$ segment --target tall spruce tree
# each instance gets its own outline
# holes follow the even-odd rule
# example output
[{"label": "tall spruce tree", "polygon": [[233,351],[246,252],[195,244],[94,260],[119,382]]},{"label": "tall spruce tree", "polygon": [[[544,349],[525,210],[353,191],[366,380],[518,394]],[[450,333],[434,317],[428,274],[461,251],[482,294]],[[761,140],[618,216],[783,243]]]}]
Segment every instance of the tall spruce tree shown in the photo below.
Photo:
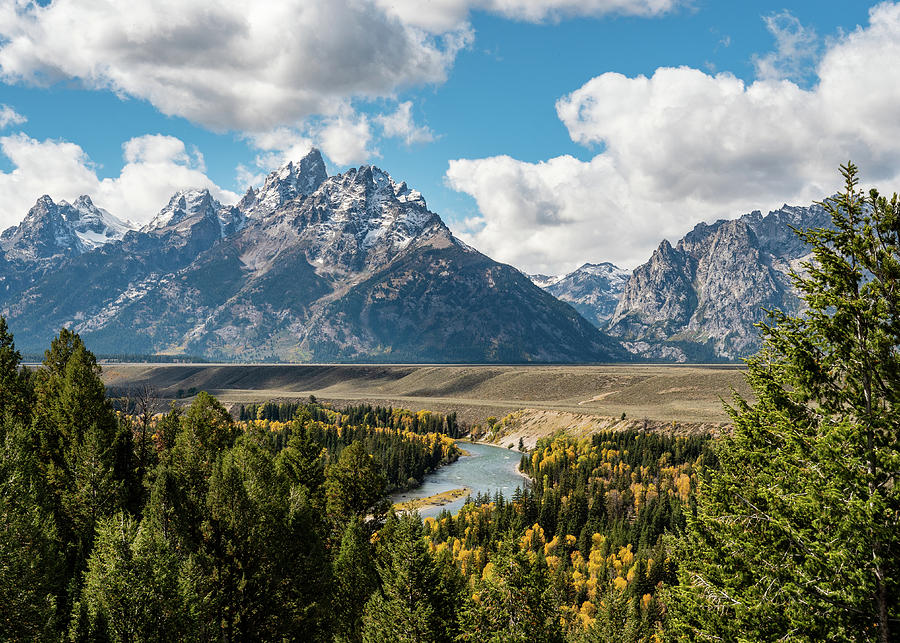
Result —
[{"label": "tall spruce tree", "polygon": [[438,567],[425,542],[421,519],[418,514],[405,514],[398,519],[391,518],[383,531],[387,541],[381,551],[383,559],[378,566],[382,587],[374,592],[366,605],[363,620],[362,640],[367,643],[380,643],[385,640],[400,643],[448,643],[453,640],[455,632],[455,616],[459,595],[449,597],[447,589],[455,584],[448,581],[448,571]]},{"label": "tall spruce tree", "polygon": [[25,422],[30,409],[30,392],[28,372],[20,368],[21,362],[21,355],[15,348],[13,335],[9,331],[5,318],[0,315],[0,416],[9,415]]},{"label": "tall spruce tree", "polygon": [[44,366],[35,373],[35,395],[30,427],[23,445],[34,454],[34,478],[39,490],[37,495],[42,508],[53,517],[56,533],[64,545],[63,568],[58,580],[65,589],[59,596],[58,607],[65,615],[77,597],[79,583],[93,544],[95,527],[99,519],[115,512],[122,504],[122,491],[128,483],[131,470],[118,455],[129,447],[120,443],[119,426],[100,377],[100,368],[94,355],[86,348],[78,334],[63,328],[45,353]]},{"label": "tall spruce tree", "polygon": [[342,534],[345,524],[354,516],[363,517],[372,516],[375,525],[385,514],[390,504],[384,499],[386,488],[386,480],[380,469],[366,450],[362,441],[355,441],[342,450],[338,460],[327,469],[325,482],[327,514],[338,529],[338,538]]},{"label": "tall spruce tree", "polygon": [[856,166],[844,166],[845,191],[823,203],[832,216],[833,227],[798,232],[811,246],[813,258],[793,280],[807,307],[796,317],[775,310],[771,324],[763,326],[764,348],[748,362],[748,378],[757,399],[755,404],[737,397],[731,412],[735,430],[719,442],[717,468],[708,470],[699,487],[697,507],[681,549],[680,584],[668,597],[672,635],[693,640],[895,640],[900,634],[900,489],[900,354],[900,202],[896,194],[888,200],[873,189],[866,195],[859,191]]},{"label": "tall spruce tree", "polygon": [[336,623],[336,640],[359,643],[362,639],[362,616],[365,605],[378,583],[378,576],[372,554],[372,548],[360,518],[354,517],[349,522],[344,532],[339,550],[333,564],[334,569],[335,593],[333,604],[334,619]]}]

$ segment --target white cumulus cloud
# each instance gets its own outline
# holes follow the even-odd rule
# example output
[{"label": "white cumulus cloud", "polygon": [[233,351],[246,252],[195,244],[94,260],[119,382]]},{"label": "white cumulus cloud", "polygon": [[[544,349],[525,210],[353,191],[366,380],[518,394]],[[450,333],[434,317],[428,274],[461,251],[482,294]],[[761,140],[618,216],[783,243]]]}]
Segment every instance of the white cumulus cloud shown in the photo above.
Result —
[{"label": "white cumulus cloud", "polygon": [[433,141],[435,137],[431,129],[426,126],[416,125],[412,115],[412,101],[407,101],[399,104],[397,110],[391,114],[381,115],[376,119],[381,126],[384,136],[402,139],[407,146],[417,143],[425,143]]},{"label": "white cumulus cloud", "polygon": [[56,0],[45,6],[20,0],[0,3],[0,79],[42,85],[75,78],[86,86],[147,100],[165,114],[182,116],[212,129],[258,131],[285,125],[296,125],[312,115],[336,116],[348,100],[390,96],[403,87],[442,82],[457,53],[472,37],[465,25],[455,25],[436,35],[407,24],[369,0],[287,0],[275,3],[248,3],[237,0],[223,0],[213,3],[196,0]]},{"label": "white cumulus cloud", "polygon": [[6,127],[18,125],[26,122],[27,119],[22,115],[17,112],[11,107],[4,104],[0,104],[0,130],[5,129]]},{"label": "white cumulus cloud", "polygon": [[426,3],[419,0],[377,0],[379,5],[392,12],[407,23],[419,26],[434,32],[452,29],[465,22],[472,11],[485,11],[512,19],[531,22],[554,21],[577,16],[632,15],[652,17],[666,13],[687,2],[683,0],[432,0]]},{"label": "white cumulus cloud", "polygon": [[368,119],[365,115],[357,114],[342,114],[327,120],[319,127],[315,129],[314,136],[323,153],[340,166],[364,160],[374,152],[370,148],[372,137],[371,127]]},{"label": "white cumulus cloud", "polygon": [[122,146],[125,163],[118,177],[100,178],[94,165],[80,146],[70,142],[54,140],[38,140],[21,133],[0,138],[0,150],[14,168],[8,172],[0,172],[0,194],[5,195],[0,205],[0,229],[18,223],[41,195],[48,194],[55,200],[73,200],[84,193],[90,195],[96,204],[118,216],[139,223],[145,223],[162,208],[174,192],[180,189],[206,187],[222,202],[235,202],[237,195],[220,188],[204,174],[202,163],[196,152],[188,152],[183,142],[171,136],[147,135],[131,139]]},{"label": "white cumulus cloud", "polygon": [[816,83],[807,90],[788,80],[761,78],[749,84],[727,73],[712,75],[690,68],[659,68],[651,77],[604,73],[558,101],[557,112],[573,140],[586,146],[601,145],[603,150],[588,162],[565,156],[531,164],[506,157],[450,161],[447,183],[475,197],[482,216],[469,222],[461,237],[492,256],[532,271],[560,272],[586,261],[610,260],[629,267],[645,261],[662,236],[674,241],[699,221],[733,217],[753,209],[765,210],[787,203],[807,204],[839,188],[838,165],[851,159],[860,166],[865,180],[892,190],[900,186],[900,121],[896,117],[900,89],[900,5],[885,3],[871,9],[869,23],[830,43],[816,68]]}]

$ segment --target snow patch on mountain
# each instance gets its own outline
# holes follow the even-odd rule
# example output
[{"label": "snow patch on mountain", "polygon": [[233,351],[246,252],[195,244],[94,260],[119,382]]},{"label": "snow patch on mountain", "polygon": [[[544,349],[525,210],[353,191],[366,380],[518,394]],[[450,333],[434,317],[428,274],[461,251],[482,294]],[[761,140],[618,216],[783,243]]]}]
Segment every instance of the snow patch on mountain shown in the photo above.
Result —
[{"label": "snow patch on mountain", "polygon": [[554,284],[564,277],[564,275],[556,275],[532,274],[524,273],[532,282],[540,288],[545,289]]},{"label": "snow patch on mountain", "polygon": [[246,216],[235,206],[223,205],[212,196],[208,189],[193,189],[179,191],[171,197],[167,205],[147,224],[142,228],[142,232],[148,233],[170,228],[176,228],[184,222],[192,222],[205,218],[216,221],[219,225],[221,238],[227,236],[242,229],[246,223]]},{"label": "snow patch on mountain", "polygon": [[171,282],[171,277],[153,273],[139,281],[130,283],[126,289],[113,300],[109,302],[98,312],[89,316],[82,312],[77,313],[74,317],[74,321],[79,322],[73,329],[80,334],[101,329],[121,311],[126,306],[141,299],[156,288]]},{"label": "snow patch on mountain", "polygon": [[58,205],[64,218],[71,226],[87,250],[115,241],[121,240],[127,232],[138,229],[137,225],[130,221],[118,218],[105,209],[95,206],[88,195],[81,195],[71,205],[64,201],[60,201]]},{"label": "snow patch on mountain", "polygon": [[269,174],[260,190],[250,187],[247,193],[237,205],[238,209],[249,217],[262,218],[269,215],[286,203],[311,194],[327,179],[327,173],[323,159],[318,149],[313,148],[305,157],[296,162],[290,162]]}]

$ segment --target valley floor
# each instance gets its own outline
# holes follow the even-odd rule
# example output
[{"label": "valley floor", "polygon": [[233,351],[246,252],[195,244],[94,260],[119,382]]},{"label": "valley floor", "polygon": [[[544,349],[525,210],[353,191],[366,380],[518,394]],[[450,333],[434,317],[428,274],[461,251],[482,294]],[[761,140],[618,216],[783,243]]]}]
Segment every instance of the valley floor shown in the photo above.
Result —
[{"label": "valley floor", "polygon": [[695,366],[618,365],[594,366],[531,366],[313,365],[185,365],[116,363],[103,365],[103,380],[109,388],[124,389],[151,385],[162,399],[188,399],[203,389],[230,405],[270,400],[283,401],[306,399],[309,395],[337,404],[360,403],[457,413],[463,422],[483,424],[488,417],[502,418],[514,413],[514,420],[496,438],[504,442],[522,440],[531,447],[537,438],[562,428],[579,435],[611,428],[644,428],[673,430],[679,433],[714,431],[728,420],[722,403],[731,399],[732,391],[749,396],[742,367]]}]

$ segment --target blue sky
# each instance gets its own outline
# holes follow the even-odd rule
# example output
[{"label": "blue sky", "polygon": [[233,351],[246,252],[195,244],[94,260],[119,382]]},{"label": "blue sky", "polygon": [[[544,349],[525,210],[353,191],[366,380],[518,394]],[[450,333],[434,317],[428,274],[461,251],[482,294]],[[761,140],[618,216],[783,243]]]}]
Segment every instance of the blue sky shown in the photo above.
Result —
[{"label": "blue sky", "polygon": [[[836,164],[852,153],[874,180],[891,180],[900,174],[897,150],[879,136],[839,122],[824,88],[858,72],[842,69],[842,60],[882,74],[877,96],[856,107],[874,123],[893,120],[893,95],[883,88],[897,72],[882,63],[897,56],[896,49],[872,51],[892,34],[899,11],[890,3],[876,6],[881,28],[870,26],[870,5],[860,2],[728,2],[660,0],[516,0],[512,2],[445,0],[417,9],[417,3],[331,2],[327,10],[302,12],[290,7],[258,37],[286,39],[272,57],[228,62],[217,47],[242,31],[240,13],[210,14],[201,3],[101,2],[90,12],[60,0],[41,10],[10,2],[0,12],[0,102],[15,113],[0,121],[0,190],[8,197],[0,207],[0,227],[14,224],[41,193],[69,199],[94,187],[95,202],[121,216],[145,222],[182,183],[204,183],[226,201],[278,164],[316,144],[326,153],[332,173],[368,161],[420,190],[456,233],[489,255],[531,271],[562,272],[588,261],[612,260],[629,267],[646,259],[664,235],[676,240],[695,223],[789,203],[807,203],[837,187]],[[871,90],[865,78],[847,89],[859,95]],[[664,78],[657,69],[687,68]],[[561,98],[571,106],[567,117],[557,105]],[[263,49],[248,36],[243,46]],[[183,26],[160,36],[174,22]]]}]

